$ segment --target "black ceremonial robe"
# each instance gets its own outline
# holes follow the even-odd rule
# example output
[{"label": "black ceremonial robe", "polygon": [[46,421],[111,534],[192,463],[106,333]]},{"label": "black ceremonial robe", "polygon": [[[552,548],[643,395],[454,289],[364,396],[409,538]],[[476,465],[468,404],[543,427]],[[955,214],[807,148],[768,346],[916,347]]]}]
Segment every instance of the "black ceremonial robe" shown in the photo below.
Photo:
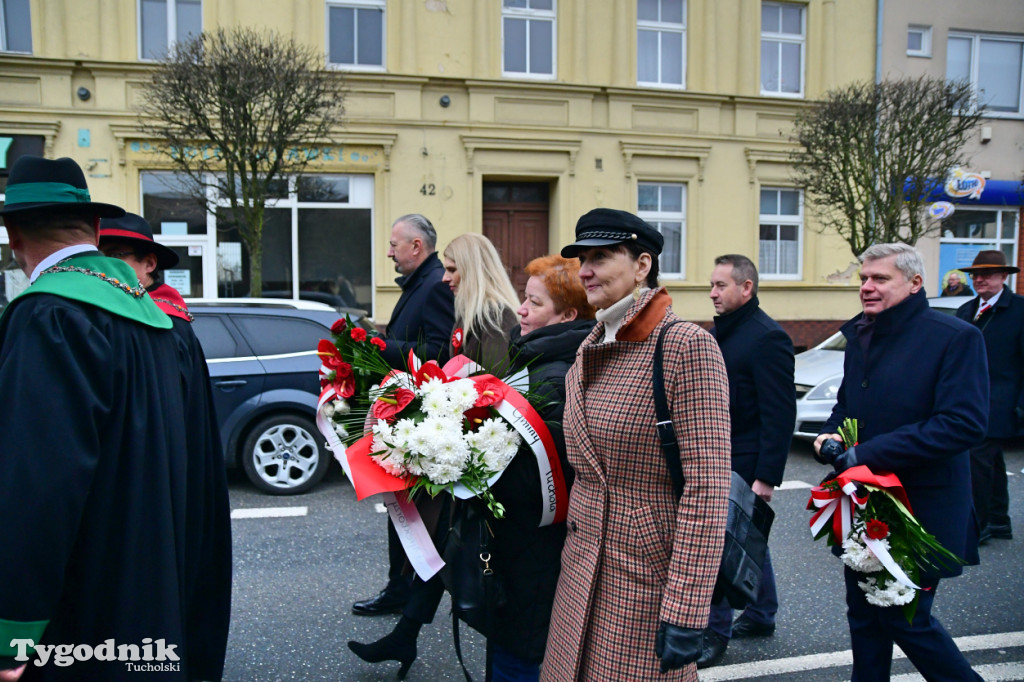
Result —
[{"label": "black ceremonial robe", "polygon": [[5,310],[0,322],[0,513],[5,522],[0,578],[0,669],[18,665],[12,639],[30,639],[42,645],[89,645],[135,646],[165,659],[133,663],[163,667],[160,672],[133,672],[124,661],[100,661],[95,654],[59,667],[52,651],[45,666],[29,662],[23,680],[133,680],[159,675],[163,680],[186,679],[219,671],[222,662],[204,660],[212,653],[191,643],[195,617],[211,622],[191,604],[203,595],[201,559],[208,539],[195,528],[203,490],[193,484],[198,473],[188,455],[190,422],[201,417],[182,389],[196,378],[186,375],[182,343],[150,298],[125,292],[118,284],[138,285],[133,273],[123,262],[89,254],[63,262],[91,273],[60,272],[44,274]]}]

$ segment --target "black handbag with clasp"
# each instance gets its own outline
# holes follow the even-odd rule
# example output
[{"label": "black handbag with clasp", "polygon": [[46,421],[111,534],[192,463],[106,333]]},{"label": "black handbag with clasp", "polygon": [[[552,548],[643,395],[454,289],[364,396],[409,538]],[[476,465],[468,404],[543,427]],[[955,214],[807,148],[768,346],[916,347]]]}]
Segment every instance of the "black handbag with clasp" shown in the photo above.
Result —
[{"label": "black handbag with clasp", "polygon": [[[718,605],[725,598],[733,609],[742,609],[756,600],[763,566],[767,552],[767,542],[774,517],[774,510],[762,499],[754,493],[750,487],[736,472],[732,472],[725,539],[721,562],[711,602]],[[677,499],[681,498],[685,484],[680,461],[680,454],[665,392],[662,362],[662,349],[665,333],[675,322],[663,326],[656,345],[653,370],[654,398],[658,422],[657,428],[667,466],[674,485]]]}]

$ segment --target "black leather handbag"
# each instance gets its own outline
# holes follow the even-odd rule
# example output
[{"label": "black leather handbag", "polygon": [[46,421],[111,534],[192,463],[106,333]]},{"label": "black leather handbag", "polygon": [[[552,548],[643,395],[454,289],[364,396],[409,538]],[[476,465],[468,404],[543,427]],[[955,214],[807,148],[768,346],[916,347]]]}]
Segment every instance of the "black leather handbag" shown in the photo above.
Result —
[{"label": "black leather handbag", "polygon": [[[756,494],[736,472],[732,472],[725,540],[721,563],[711,602],[718,605],[724,597],[733,609],[742,609],[756,599],[767,550],[767,542],[774,516],[772,508]],[[663,341],[665,334],[674,323],[664,325],[657,341],[654,358],[653,377],[655,406],[658,421],[657,428],[668,470],[672,479],[677,499],[681,498],[685,484],[680,461],[680,452],[665,393],[662,360]]]},{"label": "black leather handbag", "polygon": [[[493,534],[488,522],[489,512],[478,500],[452,500],[449,526],[441,554],[445,564],[440,573],[441,579],[451,596],[454,646],[467,682],[473,681],[463,661],[459,631],[460,620],[486,637],[490,637],[498,619],[497,614],[507,603],[507,595],[501,575],[495,571],[490,550]],[[491,650],[488,646],[485,679],[491,680]]]}]

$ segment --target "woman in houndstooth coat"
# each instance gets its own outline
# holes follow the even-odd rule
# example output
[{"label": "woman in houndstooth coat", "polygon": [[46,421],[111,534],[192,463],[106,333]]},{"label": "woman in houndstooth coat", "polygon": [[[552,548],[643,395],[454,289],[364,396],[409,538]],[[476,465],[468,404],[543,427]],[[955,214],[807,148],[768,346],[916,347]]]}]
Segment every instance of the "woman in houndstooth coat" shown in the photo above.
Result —
[{"label": "woman in houndstooth coat", "polygon": [[663,236],[634,215],[609,209],[595,209],[581,218],[576,228],[577,242],[563,249],[562,255],[581,259],[580,277],[600,321],[582,345],[566,380],[565,436],[568,458],[576,473],[567,519],[568,530],[541,679],[553,682],[573,680],[697,680],[695,662],[700,653],[723,542],[730,477],[728,386],[724,364],[714,338],[694,324],[682,322],[669,329],[662,349],[666,391],[679,443],[685,490],[678,503],[657,434],[651,374],[655,344],[663,326],[679,319],[670,309],[671,297],[657,285],[657,258],[663,243]]}]

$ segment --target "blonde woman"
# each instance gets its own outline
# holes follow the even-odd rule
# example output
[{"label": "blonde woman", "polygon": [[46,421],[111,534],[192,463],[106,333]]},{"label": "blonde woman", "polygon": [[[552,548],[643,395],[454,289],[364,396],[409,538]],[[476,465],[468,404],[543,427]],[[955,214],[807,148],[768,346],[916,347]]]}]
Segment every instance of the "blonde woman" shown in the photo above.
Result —
[{"label": "blonde woman", "polygon": [[451,341],[451,355],[464,354],[498,377],[506,365],[510,330],[517,326],[518,297],[501,262],[499,254],[489,239],[483,235],[468,233],[455,238],[443,252],[445,273],[442,280],[448,284],[455,297],[455,326]]}]

